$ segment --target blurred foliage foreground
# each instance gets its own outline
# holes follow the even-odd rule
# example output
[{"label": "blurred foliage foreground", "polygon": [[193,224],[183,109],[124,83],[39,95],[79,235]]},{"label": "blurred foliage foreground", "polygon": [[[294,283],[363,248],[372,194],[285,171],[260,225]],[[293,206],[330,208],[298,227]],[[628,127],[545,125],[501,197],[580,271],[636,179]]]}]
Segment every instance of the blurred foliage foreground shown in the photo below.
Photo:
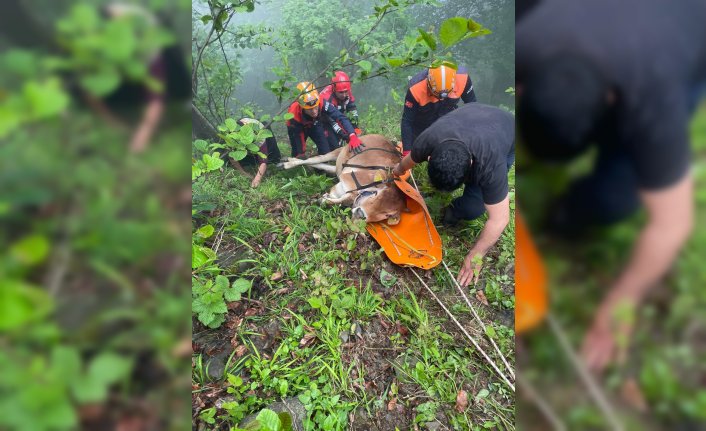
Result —
[{"label": "blurred foliage foreground", "polygon": [[[145,155],[126,157],[128,134],[116,134],[91,115],[73,112],[52,123],[17,131],[0,148],[0,218],[4,227],[0,232],[0,407],[0,429],[49,430],[74,429],[82,422],[84,427],[102,429],[109,424],[132,421],[156,430],[157,424],[176,423],[180,418],[174,412],[180,401],[166,392],[188,394],[186,383],[177,379],[187,375],[189,350],[189,303],[179,292],[187,293],[189,275],[185,270],[188,245],[178,239],[188,236],[188,219],[178,216],[188,210],[190,190],[186,187],[181,196],[177,192],[186,180],[185,153],[172,143],[187,135],[186,126],[169,127]],[[186,336],[186,346],[179,346]]]},{"label": "blurred foliage foreground", "polygon": [[[135,430],[180,428],[189,421],[186,379],[189,353],[189,301],[178,293],[188,294],[188,245],[179,239],[188,238],[190,194],[188,179],[188,137],[191,126],[186,113],[174,106],[168,110],[171,123],[164,126],[146,153],[128,156],[129,129],[113,129],[75,100],[76,86],[95,96],[104,96],[129,79],[150,86],[143,57],[128,21],[101,22],[95,9],[84,4],[76,6],[66,17],[57,21],[56,39],[32,49],[10,49],[0,54],[3,73],[0,79],[0,152],[0,264],[0,430],[130,429]],[[126,108],[139,116],[143,107],[138,104]]]}]

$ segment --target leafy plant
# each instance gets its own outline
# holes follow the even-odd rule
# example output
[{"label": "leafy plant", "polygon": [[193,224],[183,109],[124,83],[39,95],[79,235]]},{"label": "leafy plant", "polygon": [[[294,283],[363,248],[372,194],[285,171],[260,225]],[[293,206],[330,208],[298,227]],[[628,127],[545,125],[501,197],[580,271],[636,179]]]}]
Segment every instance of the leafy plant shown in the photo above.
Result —
[{"label": "leafy plant", "polygon": [[241,294],[250,290],[252,283],[248,280],[240,278],[236,280],[231,284],[226,276],[218,275],[214,280],[208,279],[204,281],[197,278],[192,278],[192,310],[197,315],[200,322],[209,327],[216,328],[224,322],[226,314],[228,310],[226,302],[233,302],[241,300]]}]

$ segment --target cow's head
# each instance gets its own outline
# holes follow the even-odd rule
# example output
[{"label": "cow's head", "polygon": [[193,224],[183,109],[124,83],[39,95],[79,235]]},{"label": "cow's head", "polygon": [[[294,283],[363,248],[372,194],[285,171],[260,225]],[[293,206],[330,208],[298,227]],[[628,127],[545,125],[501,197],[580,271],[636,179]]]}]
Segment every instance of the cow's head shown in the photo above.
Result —
[{"label": "cow's head", "polygon": [[362,190],[359,192],[353,203],[352,213],[354,218],[363,219],[367,222],[377,222],[387,220],[387,224],[394,225],[399,223],[401,212],[406,210],[406,199],[403,193],[393,184],[388,183],[383,185]]}]

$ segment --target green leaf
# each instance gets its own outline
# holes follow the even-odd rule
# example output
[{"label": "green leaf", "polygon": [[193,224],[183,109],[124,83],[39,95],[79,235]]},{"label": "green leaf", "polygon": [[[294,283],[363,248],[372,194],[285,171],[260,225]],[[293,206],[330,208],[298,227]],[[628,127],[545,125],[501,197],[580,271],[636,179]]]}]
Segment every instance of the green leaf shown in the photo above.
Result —
[{"label": "green leaf", "polygon": [[467,22],[467,27],[470,32],[476,32],[482,30],[483,30],[483,26],[478,23],[472,19],[468,19]]},{"label": "green leaf", "polygon": [[66,109],[70,101],[69,97],[62,87],[58,78],[51,78],[41,83],[33,81],[27,82],[23,88],[23,94],[29,105],[30,114],[33,119],[42,119],[51,117],[57,115]]},{"label": "green leaf", "polygon": [[106,96],[115,90],[120,85],[120,76],[118,72],[111,68],[105,68],[103,70],[83,76],[79,79],[80,85],[95,96],[100,97]]},{"label": "green leaf", "polygon": [[485,327],[485,332],[487,336],[491,338],[495,338],[496,336],[496,332],[494,328],[491,326],[489,325]]},{"label": "green leaf", "polygon": [[101,354],[92,360],[88,370],[88,375],[95,380],[108,385],[113,384],[128,377],[132,371],[133,365],[133,359],[113,353],[107,352]]},{"label": "green leaf", "polygon": [[2,286],[0,289],[0,331],[16,329],[28,323],[41,318],[50,312],[53,306],[51,299],[45,291],[34,287],[23,282],[17,281],[0,279]]},{"label": "green leaf", "polygon": [[291,431],[293,426],[293,421],[291,415],[287,412],[281,412],[277,414],[279,418],[281,423],[281,427],[282,431]]},{"label": "green leaf", "polygon": [[308,302],[312,308],[317,309],[321,308],[323,305],[323,301],[318,297],[312,297],[308,299]]},{"label": "green leaf", "polygon": [[387,58],[386,60],[389,65],[393,67],[399,67],[404,63],[404,59],[398,58]]},{"label": "green leaf", "polygon": [[485,398],[489,395],[489,391],[487,389],[483,388],[478,393],[475,398],[478,399]]},{"label": "green leaf", "polygon": [[281,422],[278,415],[273,411],[268,409],[264,409],[257,415],[256,420],[260,423],[262,427],[266,427],[267,430],[272,431],[281,431]]},{"label": "green leaf", "polygon": [[213,19],[211,15],[203,15],[201,18],[202,23],[205,24],[206,24]]},{"label": "green leaf", "polygon": [[228,278],[222,275],[217,275],[214,287],[216,292],[224,292],[229,288],[230,284]]},{"label": "green leaf", "polygon": [[419,32],[422,38],[422,39],[429,48],[433,50],[436,50],[437,43],[433,36],[422,29],[418,29]]},{"label": "green leaf", "polygon": [[16,242],[10,247],[10,256],[20,263],[25,266],[31,266],[43,262],[47,255],[48,255],[50,246],[49,241],[45,236],[36,234],[27,236]]},{"label": "green leaf", "polygon": [[202,152],[206,152],[208,148],[208,142],[204,140],[198,139],[193,142],[193,146],[198,150]]},{"label": "green leaf", "polygon": [[372,65],[370,61],[364,60],[363,60],[359,62],[358,65],[365,73],[370,73],[372,69]]},{"label": "green leaf", "polygon": [[229,153],[229,156],[234,159],[234,160],[239,161],[246,157],[248,151],[244,150],[237,150]]},{"label": "green leaf", "polygon": [[285,120],[289,120],[294,118],[294,114],[288,112],[284,114],[283,117]]},{"label": "green leaf", "polygon": [[203,238],[208,238],[213,235],[213,234],[215,230],[213,226],[211,225],[206,225],[199,228],[196,232],[196,234]]},{"label": "green leaf", "polygon": [[216,152],[211,155],[205,154],[202,159],[205,163],[207,171],[211,171],[219,169],[224,165],[224,161],[220,158],[220,154]]},{"label": "green leaf", "polygon": [[192,245],[192,269],[195,269],[199,268],[207,263],[211,260],[210,256],[205,251],[206,248],[201,246],[196,245]]},{"label": "green leaf", "polygon": [[235,120],[231,118],[227,118],[225,121],[225,127],[230,131],[234,131],[236,130],[238,126],[236,120]]},{"label": "green leaf", "polygon": [[397,277],[381,268],[380,275],[380,280],[383,285],[384,286],[388,288],[392,287],[396,282],[397,281]]},{"label": "green leaf", "polygon": [[252,283],[250,280],[240,278],[236,280],[232,283],[232,288],[238,292],[243,293],[247,292],[251,287]]},{"label": "green leaf", "polygon": [[461,17],[454,17],[446,20],[441,24],[439,32],[439,39],[447,48],[453,45],[462,39],[468,31],[468,19]]}]

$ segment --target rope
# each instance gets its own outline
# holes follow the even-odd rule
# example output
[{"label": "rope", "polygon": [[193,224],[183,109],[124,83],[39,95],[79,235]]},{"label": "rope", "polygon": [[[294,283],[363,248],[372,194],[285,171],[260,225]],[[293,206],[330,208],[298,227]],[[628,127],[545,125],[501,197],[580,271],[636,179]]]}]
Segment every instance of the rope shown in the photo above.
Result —
[{"label": "rope", "polygon": [[445,261],[442,260],[443,265],[453,282],[471,310],[473,315],[476,320],[481,326],[488,339],[489,339],[495,350],[502,360],[504,364],[512,379],[515,379],[515,375],[513,370],[492,337],[488,336],[485,325],[478,315],[475,309],[466,295],[462,288],[454,277],[450,270]]},{"label": "rope", "polygon": [[[438,260],[436,257],[420,249],[414,247],[408,243],[403,239],[393,230],[388,226],[386,224],[380,223],[381,229],[387,234],[388,232],[400,242],[401,244],[412,252],[423,256],[431,258],[432,260],[431,264],[435,264]],[[392,245],[395,245],[394,241]]]},{"label": "rope", "polygon": [[410,268],[412,272],[420,281],[432,296],[467,337],[495,371],[514,393],[515,391],[515,387],[510,381],[500,370],[495,363],[485,352],[474,339],[458,321],[453,315],[417,273],[413,268]]}]

